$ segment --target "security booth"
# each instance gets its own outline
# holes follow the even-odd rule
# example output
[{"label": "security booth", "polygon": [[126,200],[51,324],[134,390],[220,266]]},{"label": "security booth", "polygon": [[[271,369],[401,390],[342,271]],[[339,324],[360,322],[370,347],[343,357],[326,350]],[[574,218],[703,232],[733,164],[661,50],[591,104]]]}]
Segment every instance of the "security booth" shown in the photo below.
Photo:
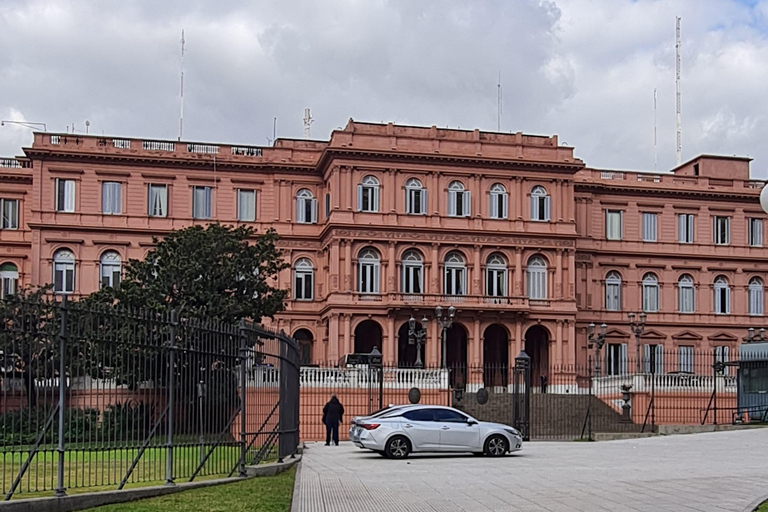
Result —
[{"label": "security booth", "polygon": [[739,348],[739,359],[737,365],[737,413],[735,421],[763,422],[768,421],[768,341],[762,341],[742,344]]}]

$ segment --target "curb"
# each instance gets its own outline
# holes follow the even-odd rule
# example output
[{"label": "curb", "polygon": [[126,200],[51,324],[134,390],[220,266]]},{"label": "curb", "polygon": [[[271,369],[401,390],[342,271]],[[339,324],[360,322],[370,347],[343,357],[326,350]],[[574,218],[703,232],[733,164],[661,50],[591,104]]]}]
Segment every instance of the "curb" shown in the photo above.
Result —
[{"label": "curb", "polygon": [[768,495],[764,495],[763,497],[759,498],[746,507],[743,512],[755,512],[762,503],[768,501]]}]

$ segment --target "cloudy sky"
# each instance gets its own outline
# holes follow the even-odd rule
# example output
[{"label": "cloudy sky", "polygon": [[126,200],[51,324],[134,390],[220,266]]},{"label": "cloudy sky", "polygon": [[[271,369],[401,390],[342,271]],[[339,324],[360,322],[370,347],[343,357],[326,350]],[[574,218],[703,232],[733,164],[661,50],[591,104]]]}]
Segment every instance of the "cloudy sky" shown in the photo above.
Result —
[{"label": "cloudy sky", "polygon": [[[93,134],[175,139],[178,135],[180,51],[181,29],[186,33],[184,139],[266,145],[276,116],[278,137],[303,137],[303,108],[313,110],[312,138],[325,138],[349,119],[496,130],[497,123],[497,80],[500,72],[503,89],[502,130],[559,135],[588,165],[601,168],[653,170],[653,89],[658,89],[658,170],[668,170],[675,165],[675,15],[682,16],[683,160],[704,152],[753,156],[753,176],[768,176],[768,0],[488,0],[480,1],[416,0],[283,0],[277,1],[117,0],[0,0],[0,119],[46,122],[49,131],[84,130],[87,119]],[[12,155],[31,142],[31,130],[7,125],[0,129],[0,155]]]}]

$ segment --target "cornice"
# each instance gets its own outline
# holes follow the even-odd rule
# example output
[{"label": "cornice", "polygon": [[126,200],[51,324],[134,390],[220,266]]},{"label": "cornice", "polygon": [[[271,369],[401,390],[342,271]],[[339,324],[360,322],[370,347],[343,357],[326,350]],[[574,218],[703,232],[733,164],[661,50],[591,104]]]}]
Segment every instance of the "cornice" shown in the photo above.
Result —
[{"label": "cornice", "polygon": [[574,182],[574,190],[578,192],[589,192],[594,193],[596,191],[607,194],[612,194],[611,197],[615,199],[617,194],[629,196],[639,196],[648,197],[650,194],[672,196],[701,197],[716,198],[726,200],[748,200],[756,203],[759,202],[759,194],[738,192],[734,191],[720,190],[682,189],[676,188],[645,188],[614,186],[600,183],[578,182]]}]

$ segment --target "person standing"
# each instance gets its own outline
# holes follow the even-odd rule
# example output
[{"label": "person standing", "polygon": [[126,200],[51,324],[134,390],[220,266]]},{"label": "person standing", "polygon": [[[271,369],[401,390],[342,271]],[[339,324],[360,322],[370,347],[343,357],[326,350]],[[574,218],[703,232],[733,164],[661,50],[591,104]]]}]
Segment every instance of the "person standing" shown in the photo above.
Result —
[{"label": "person standing", "polygon": [[323,415],[322,419],[323,423],[326,427],[326,440],[325,445],[329,447],[331,440],[337,447],[339,443],[339,425],[342,421],[344,412],[344,408],[338,399],[336,395],[332,395],[330,401],[326,403],[323,409]]}]

